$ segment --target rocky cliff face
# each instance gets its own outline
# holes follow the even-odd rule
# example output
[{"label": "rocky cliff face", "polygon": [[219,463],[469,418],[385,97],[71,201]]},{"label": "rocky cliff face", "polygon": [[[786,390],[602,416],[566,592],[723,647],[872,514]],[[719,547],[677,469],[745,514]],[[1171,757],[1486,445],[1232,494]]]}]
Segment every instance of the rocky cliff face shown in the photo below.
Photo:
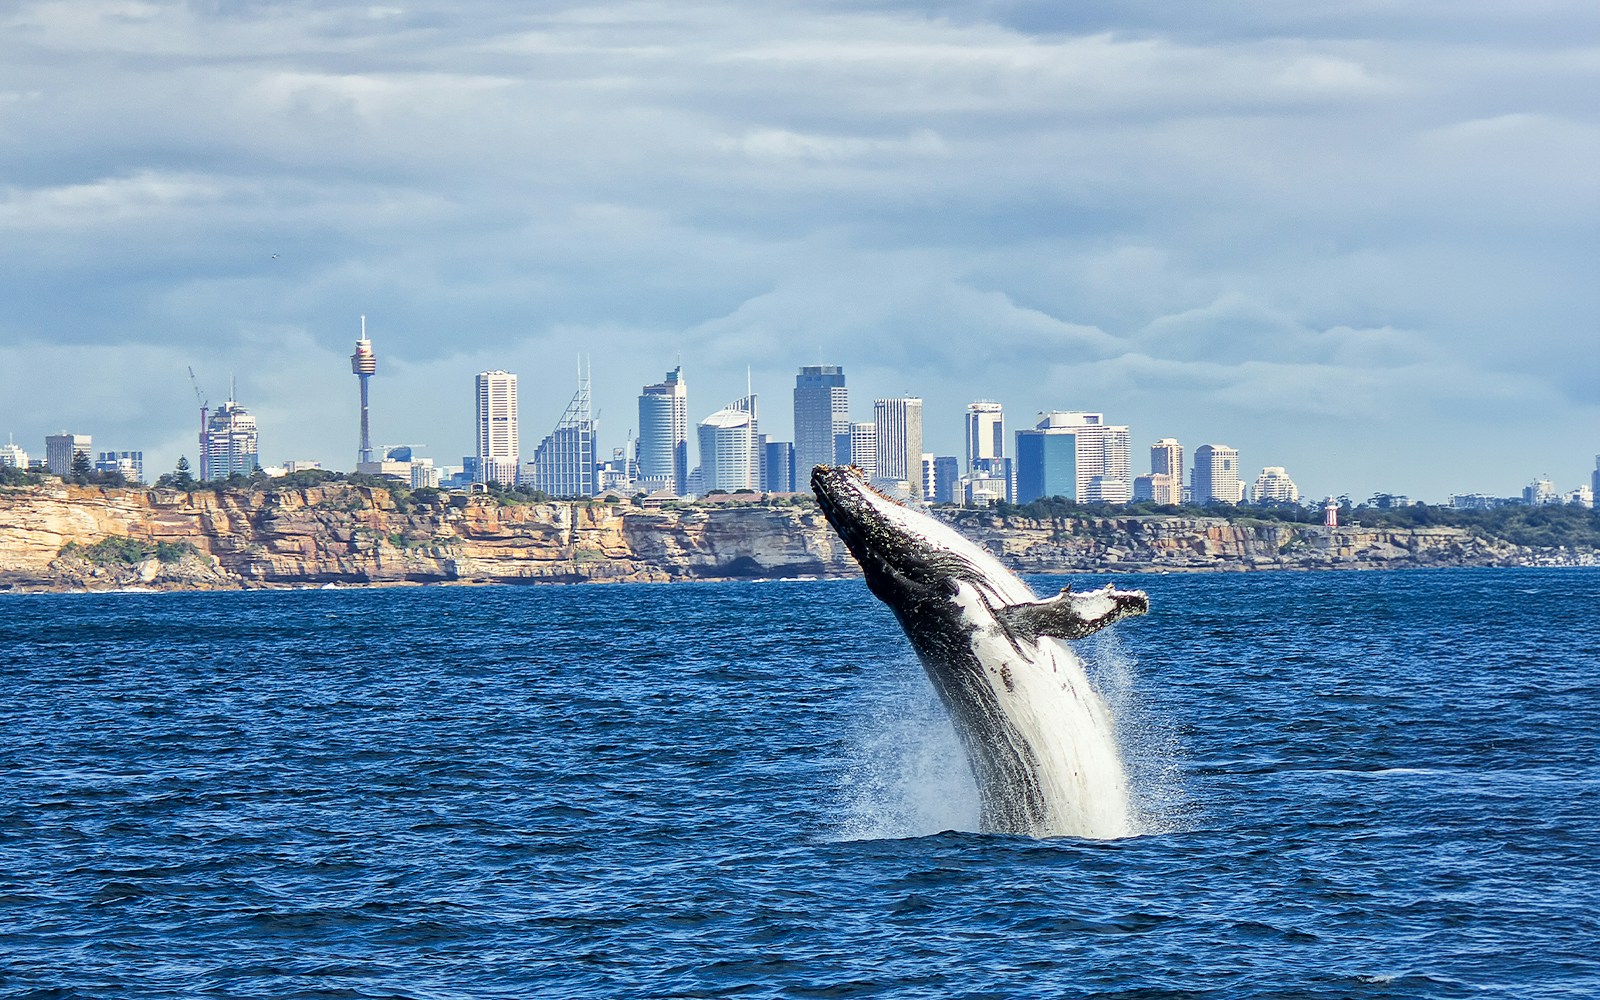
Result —
[{"label": "rocky cliff face", "polygon": [[[52,484],[0,491],[0,587],[49,588],[140,586],[198,588],[346,583],[671,581],[678,579],[850,574],[855,565],[815,507],[790,505],[652,510],[599,503],[501,504],[489,496],[457,497],[451,502],[397,505],[387,490],[338,484],[266,493],[238,491],[115,490]],[[89,550],[106,538],[131,540],[165,553],[122,563]]]},{"label": "rocky cliff face", "polygon": [[1484,566],[1594,563],[1595,553],[1547,553],[1527,549],[1460,528],[1393,529],[1337,528],[1279,522],[1167,517],[1090,518],[1057,522],[970,516],[958,520],[958,528],[996,552],[1010,565],[1024,572],[1101,571],[1183,571],[1225,569],[1306,569],[1384,567],[1394,568],[1455,565]]},{"label": "rocky cliff face", "polygon": [[[0,490],[0,589],[201,588],[445,582],[655,582],[715,578],[854,575],[858,568],[814,505],[699,506],[646,510],[628,504],[568,503],[506,505],[482,495],[398,506],[387,490],[337,484],[271,493],[108,489],[51,484]],[[1389,531],[1225,520],[1141,517],[1032,521],[968,513],[958,516],[958,527],[1022,572],[1323,568],[1375,566],[1595,564],[1596,554],[1529,550],[1453,528]]]}]

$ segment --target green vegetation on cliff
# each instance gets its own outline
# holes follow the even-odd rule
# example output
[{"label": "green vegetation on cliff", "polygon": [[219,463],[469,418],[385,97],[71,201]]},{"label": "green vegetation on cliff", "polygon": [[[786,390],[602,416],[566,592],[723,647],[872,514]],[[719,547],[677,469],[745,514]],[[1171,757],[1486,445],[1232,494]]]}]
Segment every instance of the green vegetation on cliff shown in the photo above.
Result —
[{"label": "green vegetation on cliff", "polygon": [[[1340,526],[1400,530],[1446,527],[1466,529],[1481,536],[1533,548],[1600,548],[1600,511],[1573,505],[1509,505],[1488,509],[1460,509],[1430,505],[1380,506],[1371,503],[1354,506],[1345,503],[1339,510]],[[997,504],[986,512],[1003,520],[1023,519],[1064,524],[1100,518],[1157,517],[1216,518],[1232,523],[1281,522],[1316,525],[1322,523],[1322,510],[1292,504],[1179,506],[1138,503],[1126,505],[1081,504],[1054,496],[1023,505]],[[982,516],[984,512],[958,512],[956,522],[966,517]]]},{"label": "green vegetation on cliff", "polygon": [[110,536],[88,545],[70,542],[60,550],[60,555],[66,557],[76,556],[98,565],[134,565],[152,557],[163,563],[173,563],[198,552],[191,543],[152,542],[147,540],[116,536]]}]

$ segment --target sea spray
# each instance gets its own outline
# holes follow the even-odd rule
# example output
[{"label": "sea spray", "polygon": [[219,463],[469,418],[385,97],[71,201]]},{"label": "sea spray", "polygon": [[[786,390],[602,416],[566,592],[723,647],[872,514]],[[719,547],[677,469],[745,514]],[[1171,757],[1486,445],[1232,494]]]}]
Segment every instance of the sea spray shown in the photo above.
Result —
[{"label": "sea spray", "polygon": [[840,777],[841,823],[840,840],[893,839],[926,836],[950,830],[977,831],[979,822],[977,792],[967,760],[947,714],[913,660],[887,678],[872,707],[852,726],[845,766]]},{"label": "sea spray", "polygon": [[1110,710],[1113,735],[1126,770],[1135,832],[1142,834],[1159,834],[1185,829],[1191,819],[1195,804],[1183,784],[1183,756],[1181,742],[1169,719],[1153,709],[1141,690],[1137,661],[1114,632],[1100,632],[1079,644],[1076,650],[1087,666],[1090,680]]}]

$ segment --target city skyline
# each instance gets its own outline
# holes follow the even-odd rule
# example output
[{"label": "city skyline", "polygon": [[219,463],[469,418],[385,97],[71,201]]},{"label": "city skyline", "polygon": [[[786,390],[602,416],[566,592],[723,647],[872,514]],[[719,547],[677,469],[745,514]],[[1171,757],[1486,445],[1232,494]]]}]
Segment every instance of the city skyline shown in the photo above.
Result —
[{"label": "city skyline", "polygon": [[[231,372],[272,456],[349,467],[355,426],[349,337],[364,312],[384,366],[370,381],[373,447],[423,441],[441,463],[474,453],[457,388],[477,370],[520,371],[523,420],[542,434],[560,420],[573,388],[557,358],[596,355],[592,399],[607,451],[627,438],[640,385],[684,356],[697,400],[739,398],[747,378],[775,401],[802,364],[844,365],[856,398],[923,397],[929,452],[963,455],[961,411],[973,399],[995,399],[1020,421],[1054,409],[1104,411],[1141,443],[1165,436],[1238,448],[1245,478],[1283,465],[1306,495],[1398,493],[1436,501],[1465,491],[1510,496],[1543,475],[1570,490],[1600,452],[1600,360],[1591,344],[1600,295],[1592,276],[1600,112],[1588,99],[1599,72],[1583,42],[1600,24],[1593,4],[1254,5],[965,5],[871,2],[778,6],[756,20],[731,3],[535,8],[494,0],[398,7],[226,5],[25,0],[8,8],[0,38],[0,116],[13,140],[0,153],[0,370],[9,374],[0,427],[33,449],[64,426],[143,453],[150,476],[196,454],[190,366],[214,401]],[[786,405],[763,414],[763,431],[793,440]]]},{"label": "city skyline", "polygon": [[[963,454],[924,449],[921,398],[873,398],[873,420],[848,423],[835,442],[836,461],[855,464],[887,488],[901,482],[919,500],[931,473],[926,463],[938,458],[982,480],[991,473],[1009,479],[1021,502],[1055,494],[1091,503],[1151,500],[1152,476],[1177,472],[1171,496],[1188,495],[1188,476],[1195,478],[1194,503],[1284,500],[1286,486],[1297,502],[1315,503],[1318,495],[1301,489],[1284,466],[1264,464],[1253,478],[1237,449],[1211,441],[1194,447],[1195,463],[1184,470],[1184,444],[1168,435],[1150,444],[1148,472],[1133,461],[1129,427],[1106,424],[1104,414],[1083,411],[1041,410],[1035,427],[1009,427],[1003,405],[988,398],[970,401],[962,415]],[[554,428],[531,455],[519,454],[519,375],[498,368],[475,376],[477,454],[462,457],[465,479],[525,483],[555,496],[598,495],[601,491],[602,441],[597,421],[590,414],[592,372],[580,361],[577,389]],[[698,441],[703,451],[710,429],[732,413],[742,413],[747,461],[737,483],[699,481],[704,454],[690,455],[681,419],[692,410],[681,360],[660,383],[640,386],[640,425],[655,422],[675,439],[666,454],[690,470],[669,493],[766,488],[768,445],[787,448],[790,462],[798,459],[792,442],[759,430],[755,419],[757,395],[747,369],[747,394],[698,421]],[[235,398],[237,381],[231,378],[229,400],[210,410],[196,385],[207,427],[198,445],[200,479],[219,478],[273,461],[259,461],[256,418]],[[844,366],[801,366],[793,392],[796,416],[821,406],[813,420],[849,420]],[[1600,456],[1587,476],[1569,488],[1541,473],[1512,493],[1492,494],[1462,490],[1443,498],[1417,498],[1385,489],[1372,494],[1442,504],[1457,497],[1515,499],[1566,502],[1586,487],[1600,487]],[[1032,445],[1027,472],[1011,464],[1037,434],[1070,434],[1065,481],[1044,469],[1061,464]],[[640,462],[651,439],[629,428],[627,448],[612,449],[647,491],[659,489]],[[108,469],[145,470],[143,451],[98,453],[97,468]],[[92,441],[93,434],[47,435],[47,454],[55,474],[70,461],[70,451],[56,447],[63,436]],[[1201,469],[1220,455],[1228,486],[1215,493]],[[279,458],[277,467],[347,469],[341,462]],[[366,378],[361,379],[359,409],[363,445],[368,431]],[[371,341],[362,337],[351,367],[364,354],[370,362]],[[434,457],[416,457],[437,482]],[[884,474],[885,455],[906,453]],[[805,474],[795,465],[795,488],[804,489]],[[882,442],[879,426],[891,427],[892,444]],[[8,462],[27,452],[12,442]],[[215,476],[208,474],[219,453],[225,455]],[[413,446],[391,446],[412,460]],[[377,471],[378,463],[357,463],[363,471]],[[727,442],[717,441],[716,452],[727,451]],[[80,447],[95,459],[92,445]],[[1258,497],[1263,482],[1271,488]]]}]

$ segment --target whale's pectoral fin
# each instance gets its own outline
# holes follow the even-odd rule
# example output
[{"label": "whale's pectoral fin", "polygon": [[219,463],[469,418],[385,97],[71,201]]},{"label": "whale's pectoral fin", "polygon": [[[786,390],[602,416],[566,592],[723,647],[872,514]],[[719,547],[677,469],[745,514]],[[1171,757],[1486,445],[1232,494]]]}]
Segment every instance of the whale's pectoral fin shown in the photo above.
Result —
[{"label": "whale's pectoral fin", "polygon": [[1148,599],[1142,591],[1114,591],[1109,585],[1104,589],[1083,594],[1073,594],[1068,586],[1055,597],[1042,601],[1009,605],[996,610],[995,617],[1018,638],[1034,641],[1043,636],[1065,639],[1083,638],[1125,617],[1143,614],[1148,611]]}]

